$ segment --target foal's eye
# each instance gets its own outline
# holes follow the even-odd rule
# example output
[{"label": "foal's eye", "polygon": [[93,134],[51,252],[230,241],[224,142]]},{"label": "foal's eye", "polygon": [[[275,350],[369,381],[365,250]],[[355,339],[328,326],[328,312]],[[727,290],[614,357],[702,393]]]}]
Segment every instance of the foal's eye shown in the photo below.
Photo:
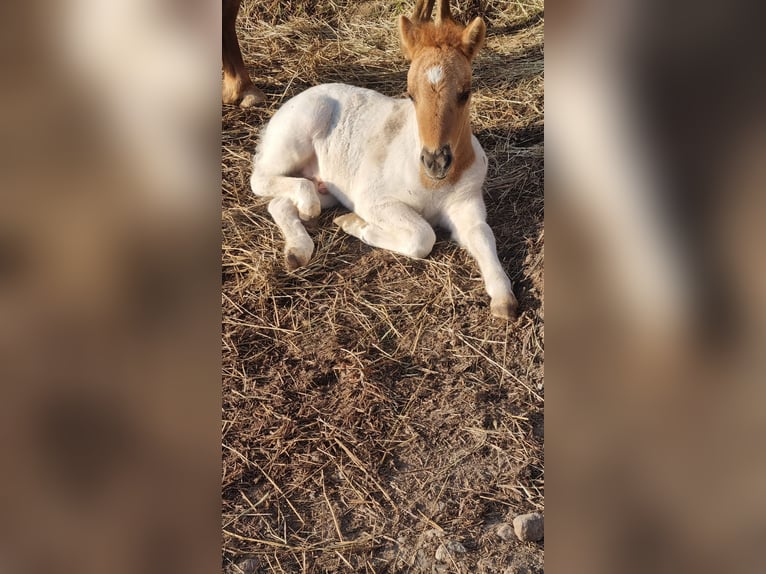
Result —
[{"label": "foal's eye", "polygon": [[458,101],[461,105],[462,104],[466,103],[471,93],[471,91],[472,90],[468,89],[463,91],[458,95]]}]

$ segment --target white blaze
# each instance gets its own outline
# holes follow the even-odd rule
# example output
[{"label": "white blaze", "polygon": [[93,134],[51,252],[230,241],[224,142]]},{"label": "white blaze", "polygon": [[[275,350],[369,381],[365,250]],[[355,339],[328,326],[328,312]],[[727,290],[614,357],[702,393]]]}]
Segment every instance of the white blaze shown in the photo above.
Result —
[{"label": "white blaze", "polygon": [[427,69],[426,74],[427,78],[431,84],[435,85],[439,83],[442,79],[443,75],[443,70],[441,66],[437,65]]}]

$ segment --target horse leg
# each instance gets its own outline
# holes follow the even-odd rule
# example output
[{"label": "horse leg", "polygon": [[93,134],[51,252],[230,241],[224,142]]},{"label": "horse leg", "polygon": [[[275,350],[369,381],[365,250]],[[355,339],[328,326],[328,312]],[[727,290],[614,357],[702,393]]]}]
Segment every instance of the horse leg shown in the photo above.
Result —
[{"label": "horse leg", "polygon": [[306,265],[310,259],[315,245],[307,232],[302,222],[295,204],[287,197],[275,197],[269,204],[268,210],[277,225],[280,229],[285,239],[284,255],[287,269],[292,270]]},{"label": "horse leg", "polygon": [[269,212],[285,238],[285,258],[287,268],[291,270],[307,265],[313,251],[314,245],[302,222],[318,217],[323,207],[328,207],[338,202],[334,197],[325,193],[320,195],[317,190],[317,184],[313,181],[305,178],[269,175],[258,175],[254,173],[251,182],[255,194],[264,197],[274,197],[268,208]]},{"label": "horse leg", "polygon": [[491,313],[495,317],[507,320],[512,320],[516,318],[518,313],[518,302],[512,290],[511,282],[499,260],[496,249],[496,242],[493,232],[486,222],[485,209],[483,203],[480,199],[456,205],[444,215],[441,224],[450,230],[454,239],[470,253],[477,262],[485,283],[485,287],[491,299]]},{"label": "horse leg", "polygon": [[315,183],[305,178],[265,174],[260,171],[257,165],[251,177],[251,186],[254,193],[262,197],[274,197],[268,208],[269,212],[285,238],[285,258],[287,268],[292,270],[307,264],[314,249],[314,245],[302,222],[318,217],[322,207]]},{"label": "horse leg", "polygon": [[[269,211],[285,238],[285,256],[287,268],[294,269],[307,264],[313,251],[314,245],[302,223],[318,216],[323,208],[334,205],[337,201],[333,196],[327,193],[326,186],[317,175],[317,163],[315,154],[310,138],[284,138],[281,131],[276,130],[277,137],[273,137],[267,132],[256,156],[250,182],[252,190],[256,196],[274,198],[269,206]],[[285,174],[305,174],[305,178]],[[288,129],[287,133],[294,133]]]},{"label": "horse leg", "polygon": [[285,197],[293,203],[301,220],[308,221],[318,216],[321,211],[321,202],[316,186],[313,181],[305,178],[262,174],[254,172],[251,178],[251,186],[255,195],[262,197]]},{"label": "horse leg", "polygon": [[265,96],[259,89],[254,86],[245,68],[235,28],[236,19],[242,0],[223,0],[222,17],[222,54],[224,77],[223,82],[222,99],[224,103],[235,104],[239,101],[242,108],[250,107],[265,100]]},{"label": "horse leg", "polygon": [[434,230],[429,223],[410,207],[402,203],[393,201],[375,207],[371,212],[371,216],[367,222],[355,213],[346,214],[333,221],[347,233],[358,238],[369,245],[386,249],[413,258],[424,258],[431,252],[436,238]]}]

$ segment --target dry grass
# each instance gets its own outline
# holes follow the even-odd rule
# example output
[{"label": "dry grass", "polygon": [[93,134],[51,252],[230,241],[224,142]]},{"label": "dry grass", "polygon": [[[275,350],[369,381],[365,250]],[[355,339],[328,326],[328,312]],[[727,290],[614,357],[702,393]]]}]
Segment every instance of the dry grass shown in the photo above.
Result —
[{"label": "dry grass", "polygon": [[254,81],[267,93],[268,103],[251,111],[224,105],[222,116],[223,236],[223,567],[230,572],[431,572],[435,547],[445,539],[460,541],[468,550],[438,571],[484,573],[542,569],[542,546],[500,541],[493,525],[543,505],[543,26],[541,1],[521,0],[504,4],[473,0],[460,18],[483,14],[488,24],[488,41],[474,65],[473,127],[491,162],[485,190],[490,223],[497,236],[499,255],[514,282],[524,315],[513,326],[492,321],[478,268],[466,253],[442,235],[429,259],[418,262],[368,246],[337,231],[331,222],[337,211],[323,213],[312,233],[317,249],[309,266],[289,274],[283,267],[282,240],[266,209],[267,201],[254,197],[248,188],[249,164],[259,130],[284,100],[317,83],[337,81],[368,87],[396,97],[404,93],[407,64],[399,52],[395,16],[412,8],[409,2],[286,2],[245,0],[239,23],[243,51]]}]

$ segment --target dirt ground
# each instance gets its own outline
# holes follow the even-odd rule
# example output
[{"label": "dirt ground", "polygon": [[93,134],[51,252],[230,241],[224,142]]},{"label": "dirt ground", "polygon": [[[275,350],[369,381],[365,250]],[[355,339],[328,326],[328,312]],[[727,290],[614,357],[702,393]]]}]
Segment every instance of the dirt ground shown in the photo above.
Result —
[{"label": "dirt ground", "polygon": [[[543,256],[543,0],[496,2],[476,0],[452,9],[460,21],[482,14],[488,26],[487,44],[474,61],[473,129],[490,160],[485,192],[489,223],[496,235],[499,256],[509,273],[521,305],[521,318],[511,325],[492,319],[477,264],[442,232],[430,257],[416,261],[368,246],[338,231],[331,222],[341,209],[324,212],[309,230],[317,246],[309,266],[290,273],[284,269],[281,236],[266,210],[266,202],[249,191],[250,163],[260,129],[282,103],[313,84],[338,81],[372,88],[394,97],[405,94],[407,64],[399,49],[395,17],[412,10],[412,2],[286,2],[245,0],[238,23],[244,56],[254,81],[267,95],[267,103],[248,110],[226,105],[222,108],[223,506],[223,571],[232,573],[439,572],[498,574],[543,572],[544,544],[501,539],[496,530],[522,512],[544,511]],[[454,550],[436,560],[437,549],[443,544]]]}]

